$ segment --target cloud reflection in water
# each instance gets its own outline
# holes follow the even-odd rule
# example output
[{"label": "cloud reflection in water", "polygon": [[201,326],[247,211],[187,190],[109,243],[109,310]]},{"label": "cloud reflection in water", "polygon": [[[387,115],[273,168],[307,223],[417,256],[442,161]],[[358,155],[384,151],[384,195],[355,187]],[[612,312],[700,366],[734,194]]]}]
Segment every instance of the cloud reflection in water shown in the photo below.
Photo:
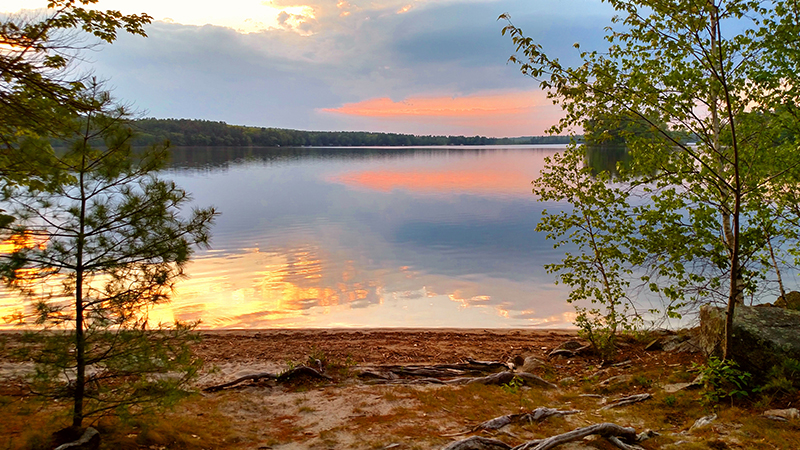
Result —
[{"label": "cloud reflection in water", "polygon": [[194,196],[197,205],[213,205],[223,212],[213,231],[212,250],[199,252],[187,268],[188,278],[178,284],[172,303],[153,310],[152,320],[201,320],[203,328],[334,327],[566,327],[573,317],[563,287],[554,285],[542,265],[557,258],[550,243],[533,230],[542,208],[530,192],[530,181],[541,170],[543,158],[559,149],[456,149],[179,149],[169,176]]}]

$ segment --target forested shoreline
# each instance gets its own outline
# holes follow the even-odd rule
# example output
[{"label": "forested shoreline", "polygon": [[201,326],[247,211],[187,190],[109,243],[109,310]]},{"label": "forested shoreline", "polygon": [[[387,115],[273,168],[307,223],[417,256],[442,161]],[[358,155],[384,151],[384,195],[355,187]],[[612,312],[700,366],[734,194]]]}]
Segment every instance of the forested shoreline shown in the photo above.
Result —
[{"label": "forested shoreline", "polygon": [[354,131],[310,131],[264,127],[237,126],[218,121],[179,119],[166,119],[147,118],[133,121],[132,126],[136,132],[135,145],[149,145],[169,141],[172,146],[211,146],[244,147],[249,146],[282,147],[333,146],[341,147],[360,146],[419,146],[442,145],[513,145],[536,144],[566,144],[570,141],[570,136],[532,136],[508,138],[495,138],[480,136],[450,136],[416,135],[392,133]]}]

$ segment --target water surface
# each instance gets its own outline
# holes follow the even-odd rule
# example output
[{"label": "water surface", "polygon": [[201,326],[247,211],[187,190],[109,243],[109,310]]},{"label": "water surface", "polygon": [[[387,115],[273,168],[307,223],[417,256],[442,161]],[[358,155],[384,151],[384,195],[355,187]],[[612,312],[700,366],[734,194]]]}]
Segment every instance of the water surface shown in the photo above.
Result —
[{"label": "water surface", "polygon": [[526,146],[522,147],[391,148],[373,149],[266,149],[178,148],[171,169],[163,175],[193,194],[195,205],[216,207],[222,213],[213,229],[212,249],[199,251],[187,268],[188,278],[179,283],[171,304],[153,311],[150,319],[166,321],[200,319],[202,328],[334,327],[570,327],[573,309],[565,301],[567,293],[542,266],[560,258],[543,235],[534,231],[542,209],[560,207],[537,202],[529,185],[543,167],[543,158],[564,148],[557,146]]}]

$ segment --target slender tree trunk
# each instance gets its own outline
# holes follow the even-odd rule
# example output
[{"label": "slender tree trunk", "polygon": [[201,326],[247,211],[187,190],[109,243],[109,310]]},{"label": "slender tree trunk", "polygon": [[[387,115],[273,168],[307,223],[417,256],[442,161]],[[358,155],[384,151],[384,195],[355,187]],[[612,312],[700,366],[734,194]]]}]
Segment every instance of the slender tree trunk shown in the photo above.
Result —
[{"label": "slender tree trunk", "polygon": [[[734,204],[731,216],[733,221],[732,238],[729,242],[730,246],[730,290],[726,314],[725,337],[723,351],[723,359],[728,359],[732,352],[733,323],[735,310],[738,303],[743,303],[744,297],[744,283],[740,258],[740,231],[741,209],[743,190],[740,169],[740,164],[736,123],[733,110],[733,100],[727,83],[725,67],[721,62],[726,60],[721,46],[716,45],[715,49],[719,53],[718,58],[720,65],[718,70],[720,86],[723,90],[726,111],[730,131],[732,158],[731,164],[733,171],[733,176],[731,190]],[[721,41],[722,37],[719,20],[719,7],[715,4],[713,14],[713,34],[716,42]]]},{"label": "slender tree trunk", "polygon": [[[721,186],[721,221],[724,242],[727,249],[730,262],[729,287],[729,294],[726,312],[725,333],[723,343],[723,359],[728,359],[731,353],[733,324],[735,310],[737,303],[743,303],[744,282],[741,271],[740,262],[740,238],[741,182],[739,173],[738,146],[736,140],[735,128],[731,108],[731,99],[726,89],[724,91],[727,113],[732,135],[732,142],[733,160],[729,162],[724,157],[720,143],[721,127],[719,115],[719,94],[716,87],[712,87],[710,100],[713,131],[713,144],[719,158],[719,174],[725,178],[726,165],[730,164],[733,168],[732,191],[726,186]],[[712,64],[719,60],[719,66],[715,70],[720,87],[725,88],[725,69],[722,64],[723,58],[722,49],[719,45],[721,37],[718,6],[714,4],[711,11],[710,50],[710,60]],[[733,211],[728,206],[731,195],[733,199]]]},{"label": "slender tree trunk", "polygon": [[[79,229],[76,246],[76,252],[75,311],[76,378],[73,398],[74,402],[72,424],[72,428],[81,428],[84,415],[83,408],[85,393],[85,380],[86,364],[85,351],[86,344],[85,335],[83,289],[84,280],[83,251],[85,243],[86,210],[85,169],[86,163],[84,154],[81,161],[81,165],[79,169],[80,195],[81,200],[79,218]],[[84,149],[88,143],[88,142],[84,142]]]},{"label": "slender tree trunk", "polygon": [[772,234],[768,232],[768,228],[763,227],[765,233],[773,267],[775,270],[777,279],[779,286],[780,295],[785,301],[786,295],[781,274],[777,261],[774,250],[771,240]]}]

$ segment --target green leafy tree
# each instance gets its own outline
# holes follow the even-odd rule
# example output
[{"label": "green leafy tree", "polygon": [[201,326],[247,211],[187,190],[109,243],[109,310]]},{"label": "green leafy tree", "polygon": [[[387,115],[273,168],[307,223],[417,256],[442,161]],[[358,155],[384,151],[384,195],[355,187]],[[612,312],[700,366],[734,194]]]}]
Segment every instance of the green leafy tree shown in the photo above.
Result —
[{"label": "green leafy tree", "polygon": [[2,230],[16,238],[16,249],[0,259],[0,272],[5,282],[30,299],[32,307],[20,314],[17,320],[31,322],[52,332],[35,334],[37,345],[30,354],[37,363],[36,386],[42,394],[73,398],[72,427],[80,428],[85,418],[111,412],[124,416],[142,408],[169,402],[199,367],[185,343],[192,324],[155,324],[147,316],[152,307],[166,302],[195,246],[207,244],[215,212],[212,208],[187,211],[189,196],[172,182],[158,178],[157,171],[163,168],[168,154],[163,145],[134,153],[130,145],[132,134],[126,123],[127,111],[113,104],[110,97],[96,85],[91,85],[78,100],[92,108],[72,122],[68,130],[72,137],[68,149],[53,156],[53,169],[34,183],[8,184],[3,191],[3,203],[17,220]]},{"label": "green leafy tree", "polygon": [[101,11],[90,8],[98,0],[52,0],[41,4],[48,8],[36,13],[19,13],[4,16],[0,22],[0,123],[0,175],[4,182],[24,182],[30,175],[34,178],[51,167],[49,159],[52,155],[48,138],[59,135],[75,114],[92,110],[92,104],[85,104],[80,93],[89,76],[77,70],[74,63],[80,59],[80,52],[100,42],[112,43],[116,38],[119,30],[145,37],[144,25],[150,23],[151,17],[145,14],[124,15],[114,10]]},{"label": "green leafy tree", "polygon": [[[629,262],[639,264],[638,255],[647,255],[639,266],[650,289],[663,295],[672,309],[712,301],[728,305],[724,355],[729,355],[734,311],[747,295],[756,298],[766,293],[765,275],[769,270],[765,237],[789,237],[787,245],[776,249],[785,252],[795,246],[798,187],[798,85],[800,5],[793,1],[711,0],[607,0],[618,13],[607,33],[608,51],[579,51],[582,65],[566,67],[510,22],[502,31],[510,35],[519,53],[510,59],[520,64],[523,73],[537,79],[566,115],[551,131],[558,132],[590,126],[597,117],[616,118],[616,123],[636,121],[651,132],[626,138],[631,162],[616,181],[628,183],[629,192],[645,197],[619,209],[635,218],[635,232],[623,229],[608,242],[636,249]],[[602,199],[575,197],[575,205],[598,209]],[[678,136],[694,136],[696,143],[688,144]]]},{"label": "green leafy tree", "polygon": [[[642,261],[637,249],[618,241],[618,236],[635,232],[635,222],[627,213],[629,193],[611,184],[609,171],[595,175],[591,166],[586,165],[585,147],[572,146],[566,151],[546,159],[547,168],[534,183],[533,191],[541,201],[570,202],[575,208],[553,212],[545,210],[536,231],[546,232],[548,237],[556,241],[555,249],[570,243],[579,249],[578,253],[567,252],[561,262],[545,266],[549,272],[559,274],[560,281],[573,288],[567,301],[574,304],[577,312],[575,323],[581,330],[581,335],[591,343],[596,352],[605,358],[611,358],[615,349],[615,339],[618,331],[634,329],[642,320],[634,302],[628,296],[633,267]],[[582,304],[587,300],[591,304],[587,307]]]}]

